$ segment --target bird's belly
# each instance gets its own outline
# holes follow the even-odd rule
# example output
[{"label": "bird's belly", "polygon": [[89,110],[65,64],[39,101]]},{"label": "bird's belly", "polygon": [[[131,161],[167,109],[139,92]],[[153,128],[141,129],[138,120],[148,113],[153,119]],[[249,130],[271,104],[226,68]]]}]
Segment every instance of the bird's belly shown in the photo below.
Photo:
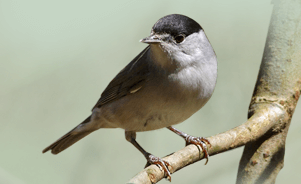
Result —
[{"label": "bird's belly", "polygon": [[179,91],[175,92],[174,89],[165,89],[163,93],[161,90],[154,91],[154,90],[151,91],[147,89],[153,89],[153,87],[149,87],[151,88],[146,88],[131,95],[126,96],[116,102],[111,103],[105,106],[106,115],[106,119],[113,127],[117,127],[122,128],[128,131],[137,131],[135,132],[153,130],[162,128],[183,122],[202,107],[209,99],[205,99],[199,98],[198,91],[187,95],[187,92]]}]

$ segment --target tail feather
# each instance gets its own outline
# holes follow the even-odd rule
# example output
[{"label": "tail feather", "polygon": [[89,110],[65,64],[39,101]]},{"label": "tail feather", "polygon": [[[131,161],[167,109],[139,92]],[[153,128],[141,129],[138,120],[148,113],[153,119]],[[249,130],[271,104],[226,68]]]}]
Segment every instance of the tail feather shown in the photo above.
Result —
[{"label": "tail feather", "polygon": [[45,148],[42,152],[44,153],[50,150],[51,150],[51,153],[56,154],[57,154],[66,149],[81,139],[89,134],[95,130],[88,131],[84,131],[78,132],[80,131],[74,131],[77,127],[87,123],[90,122],[90,118],[92,117],[89,117],[85,120],[79,125],[63,136],[55,142],[49,146]]}]

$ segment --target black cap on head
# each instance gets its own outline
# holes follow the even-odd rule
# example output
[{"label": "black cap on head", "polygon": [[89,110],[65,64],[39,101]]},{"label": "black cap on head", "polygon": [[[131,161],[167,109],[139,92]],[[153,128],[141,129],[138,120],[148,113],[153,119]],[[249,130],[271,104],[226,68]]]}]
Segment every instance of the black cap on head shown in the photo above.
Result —
[{"label": "black cap on head", "polygon": [[152,29],[153,32],[158,33],[168,33],[174,36],[181,34],[185,34],[187,36],[194,33],[199,32],[202,28],[197,22],[190,18],[186,16],[178,14],[170,14],[172,15],[168,15],[158,20],[155,24]]}]

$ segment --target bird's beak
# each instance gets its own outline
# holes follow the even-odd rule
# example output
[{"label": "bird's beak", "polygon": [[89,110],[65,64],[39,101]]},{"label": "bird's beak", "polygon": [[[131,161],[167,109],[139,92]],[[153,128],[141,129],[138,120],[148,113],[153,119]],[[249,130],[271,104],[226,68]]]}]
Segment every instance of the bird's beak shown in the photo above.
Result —
[{"label": "bird's beak", "polygon": [[162,42],[162,39],[159,38],[158,35],[151,35],[145,38],[140,40],[140,42],[150,44],[158,43]]}]

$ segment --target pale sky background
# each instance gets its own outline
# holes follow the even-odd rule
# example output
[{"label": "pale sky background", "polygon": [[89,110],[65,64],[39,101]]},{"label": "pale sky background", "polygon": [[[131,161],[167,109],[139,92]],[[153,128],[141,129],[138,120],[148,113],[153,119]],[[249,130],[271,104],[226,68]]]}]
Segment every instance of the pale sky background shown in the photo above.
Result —
[{"label": "pale sky background", "polygon": [[[110,1],[90,0],[83,1],[71,0],[0,0],[0,115],[0,184],[76,184],[125,183],[143,168],[146,162],[142,154],[124,139],[124,131],[120,129],[110,129],[100,130],[88,136],[58,155],[42,154],[43,149],[82,121],[87,117],[100,95],[111,79],[145,47],[139,40],[149,35],[152,26],[157,20],[166,15],[174,13],[187,15],[201,24],[214,48],[218,58],[218,81],[214,94],[205,107],[189,119],[176,127],[189,134],[206,137],[226,131],[246,121],[248,108],[256,80],[265,43],[272,7],[269,0],[213,0],[209,1],[191,0],[180,1],[174,0],[155,0],[151,1],[135,0]],[[212,184],[235,183],[238,166],[243,148],[227,152],[211,157],[209,163],[204,167],[205,160],[194,164],[172,175],[172,184],[193,183]],[[300,183],[301,177],[296,171],[300,171],[301,163],[300,153],[301,127],[300,106],[295,111],[287,140],[284,166],[275,183]],[[184,147],[184,140],[166,129],[137,133],[137,141],[147,150],[160,158]],[[169,183],[166,179],[159,183]]]}]

